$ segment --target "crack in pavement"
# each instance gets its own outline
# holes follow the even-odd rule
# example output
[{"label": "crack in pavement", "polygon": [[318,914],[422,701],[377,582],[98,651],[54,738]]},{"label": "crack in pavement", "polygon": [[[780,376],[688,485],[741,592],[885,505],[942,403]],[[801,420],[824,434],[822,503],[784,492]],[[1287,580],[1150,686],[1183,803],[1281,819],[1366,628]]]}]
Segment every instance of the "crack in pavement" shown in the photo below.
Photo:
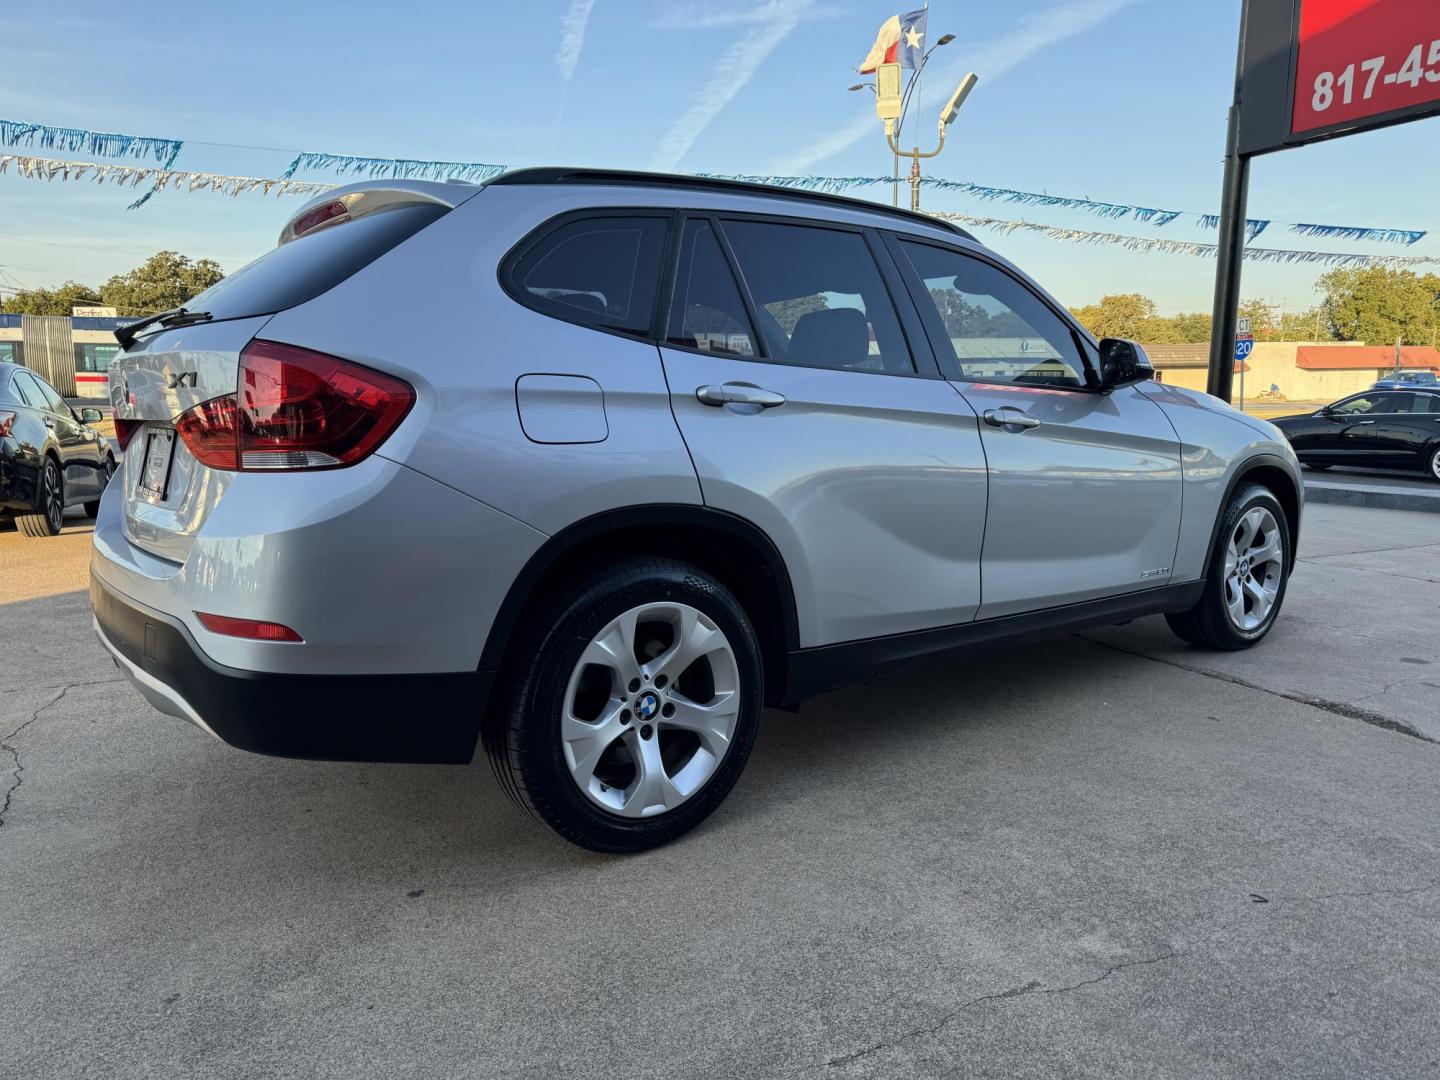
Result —
[{"label": "crack in pavement", "polygon": [[1440,880],[1433,880],[1426,884],[1403,888],[1384,888],[1365,891],[1342,891],[1331,893],[1308,895],[1277,895],[1266,898],[1265,902],[1270,903],[1297,902],[1309,902],[1333,899],[1366,898],[1380,896],[1396,896],[1413,895],[1430,891],[1440,888]]},{"label": "crack in pavement", "polygon": [[1319,709],[1344,718],[1355,720],[1432,744],[1440,744],[1440,740],[1425,734],[1405,722],[1348,703],[1301,693],[1278,690],[1260,685],[1231,674],[1200,667],[1126,648],[1082,634],[1075,634],[1077,638],[1120,653],[1173,667],[1188,672]]},{"label": "crack in pavement", "polygon": [[[58,687],[58,692],[44,704],[33,711],[29,719],[22,723],[0,740],[0,750],[10,755],[12,763],[10,782],[3,795],[3,802],[0,802],[0,827],[4,826],[15,794],[22,785],[22,775],[25,770],[20,758],[18,748],[10,743],[39,719],[40,715],[62,700],[70,689],[80,686],[95,685],[95,683],[75,683]],[[104,680],[110,683],[117,680]]]},{"label": "crack in pavement", "polygon": [[1177,951],[1171,950],[1157,956],[1129,961],[1110,966],[1097,976],[1060,987],[1045,987],[1037,980],[999,992],[980,996],[964,1003],[931,1023],[903,1032],[896,1036],[824,1062],[806,1067],[804,1071],[829,1068],[851,1062],[869,1055],[939,1031],[968,1010],[985,1002],[1006,1000],[1030,995],[1059,995],[1099,983],[1128,968],[1157,964],[1184,955]]},{"label": "crack in pavement", "polygon": [[[968,1010],[984,1003],[1034,995],[1059,995],[1097,984],[1128,968],[1154,965],[1168,960],[1187,957],[1196,949],[1250,921],[1249,915],[1227,921],[1196,938],[1190,939],[1185,949],[1170,949],[1156,956],[1123,962],[1109,967],[1096,976],[1067,985],[1047,988],[1037,980],[1001,991],[973,998],[935,1020],[859,1049],[804,1068],[798,1071],[812,1071],[846,1064],[883,1050],[938,1032]],[[1311,894],[1277,894],[1265,897],[1257,893],[1248,894],[1253,905],[1313,902],[1328,900],[1413,895],[1440,889],[1440,878],[1418,886]]]},{"label": "crack in pavement", "polygon": [[128,681],[124,675],[114,678],[81,681],[65,684],[59,684],[40,686],[22,686],[10,688],[0,688],[0,694],[8,694],[66,689],[66,690],[81,687],[119,683]]}]

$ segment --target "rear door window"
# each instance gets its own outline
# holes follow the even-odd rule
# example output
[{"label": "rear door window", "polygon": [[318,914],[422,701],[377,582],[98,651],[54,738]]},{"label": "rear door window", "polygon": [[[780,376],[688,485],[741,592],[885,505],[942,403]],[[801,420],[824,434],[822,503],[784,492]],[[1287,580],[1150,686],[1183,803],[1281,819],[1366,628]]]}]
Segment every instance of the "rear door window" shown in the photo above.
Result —
[{"label": "rear door window", "polygon": [[510,267],[506,280],[513,295],[527,306],[558,318],[616,332],[648,337],[654,313],[669,218],[660,216],[616,215],[580,218],[558,226],[529,246]]},{"label": "rear door window", "polygon": [[408,204],[369,213],[338,225],[322,228],[276,247],[194,297],[184,305],[190,310],[209,312],[215,321],[271,314],[305,303],[337,285],[446,213],[448,208],[434,203]]},{"label": "rear door window", "polygon": [[757,355],[754,333],[733,273],[709,222],[704,220],[690,220],[686,224],[678,263],[675,288],[666,341],[670,344],[722,354],[751,358]]},{"label": "rear door window", "polygon": [[891,298],[864,236],[855,231],[763,221],[727,220],[721,223],[754,304],[769,359],[805,366],[909,374],[916,370]]}]

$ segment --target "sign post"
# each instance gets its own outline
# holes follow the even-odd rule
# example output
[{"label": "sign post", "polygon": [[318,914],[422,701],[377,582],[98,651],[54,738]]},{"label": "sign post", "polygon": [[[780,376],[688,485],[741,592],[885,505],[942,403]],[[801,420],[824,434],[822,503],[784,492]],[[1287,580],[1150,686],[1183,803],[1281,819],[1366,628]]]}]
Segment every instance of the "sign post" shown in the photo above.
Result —
[{"label": "sign post", "polygon": [[1243,0],[1234,96],[1229,115],[1207,390],[1228,401],[1234,374],[1228,345],[1235,328],[1243,253],[1250,158],[1259,155],[1440,113],[1440,4],[1417,0]]},{"label": "sign post", "polygon": [[1254,338],[1251,329],[1251,321],[1247,316],[1236,319],[1236,327],[1233,365],[1240,368],[1240,396],[1239,407],[1244,411],[1246,362],[1254,347]]}]

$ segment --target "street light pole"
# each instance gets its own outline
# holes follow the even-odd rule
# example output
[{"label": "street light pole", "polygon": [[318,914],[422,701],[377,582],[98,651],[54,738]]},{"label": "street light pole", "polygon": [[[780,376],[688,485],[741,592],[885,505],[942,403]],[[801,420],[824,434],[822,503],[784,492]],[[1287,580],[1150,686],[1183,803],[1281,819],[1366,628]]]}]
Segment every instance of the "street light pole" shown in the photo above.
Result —
[{"label": "street light pole", "polygon": [[917,144],[911,151],[904,151],[899,147],[893,122],[886,121],[886,134],[887,142],[895,156],[898,177],[898,161],[901,156],[909,157],[912,162],[909,179],[911,190],[911,210],[919,212],[920,208],[920,189],[921,185],[920,160],[937,156],[944,148],[947,128],[954,119],[969,94],[979,79],[973,72],[966,75],[940,115],[938,126],[938,143],[934,151],[922,152]]},{"label": "street light pole", "polygon": [[[877,94],[877,111],[884,122],[887,140],[893,151],[892,194],[892,205],[898,206],[898,189],[900,178],[900,157],[903,153],[894,142],[894,136],[903,133],[903,124],[912,92],[930,57],[936,49],[949,44],[955,40],[955,34],[945,34],[924,54],[902,96],[899,89],[899,64],[888,65],[893,74],[887,79],[882,73],[886,65],[877,70],[877,83],[889,83],[885,86],[862,82],[848,87],[848,91],[857,91],[867,86]],[[890,104],[888,111],[885,104],[886,99]]]}]

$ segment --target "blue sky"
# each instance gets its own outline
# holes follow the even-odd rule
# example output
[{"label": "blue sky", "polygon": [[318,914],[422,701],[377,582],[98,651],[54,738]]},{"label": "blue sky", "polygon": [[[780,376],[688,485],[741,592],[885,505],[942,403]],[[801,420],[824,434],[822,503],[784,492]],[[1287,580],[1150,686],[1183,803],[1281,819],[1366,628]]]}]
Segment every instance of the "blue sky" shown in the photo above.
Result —
[{"label": "blue sky", "polygon": [[[755,173],[884,174],[891,166],[869,93],[845,93],[881,22],[897,9],[880,0],[719,0],[713,3],[600,0],[365,5],[352,2],[106,3],[70,0],[61,14],[37,5],[8,15],[0,47],[0,114],[9,119],[188,140],[175,167],[252,176],[278,176],[296,150],[453,160]],[[1232,87],[1238,0],[935,0],[929,33],[958,35],[927,69],[921,114],[924,138],[933,134],[935,112],[960,75],[973,68],[981,78],[932,173],[981,183],[1193,211],[1212,211],[1218,204],[1225,112]],[[166,193],[128,212],[129,192],[86,183],[47,183],[0,175],[0,268],[22,285],[101,280],[163,247],[215,258],[232,270],[267,249],[299,199]],[[1440,230],[1435,198],[1440,118],[1258,159],[1253,169],[1252,217]],[[1146,291],[1165,312],[1209,309],[1215,264],[1208,260],[987,233],[981,238],[1026,267],[1065,302],[1079,306],[1109,292]],[[1213,241],[1214,233],[1180,221],[1165,227],[926,191],[926,207],[1137,235]],[[1312,304],[1316,266],[1247,265],[1244,292],[1294,308]],[[1440,232],[1413,247],[1304,240],[1274,226],[1261,244],[1394,254],[1440,254]]]}]

